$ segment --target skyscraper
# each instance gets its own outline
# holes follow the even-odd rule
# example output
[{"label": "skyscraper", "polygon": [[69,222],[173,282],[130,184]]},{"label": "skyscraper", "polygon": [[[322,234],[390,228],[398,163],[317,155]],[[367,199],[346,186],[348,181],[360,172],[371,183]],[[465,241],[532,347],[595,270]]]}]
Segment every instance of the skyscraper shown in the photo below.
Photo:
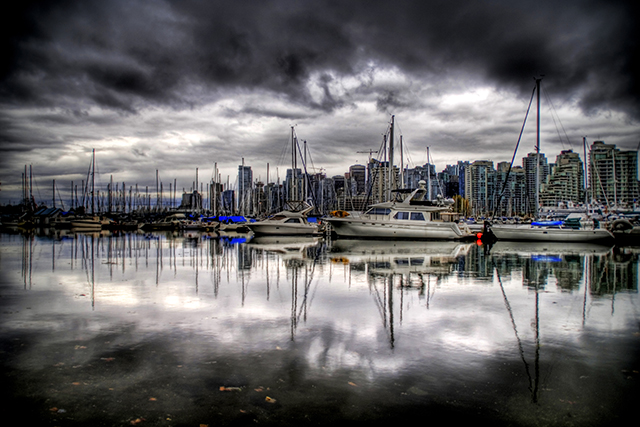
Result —
[{"label": "skyscraper", "polygon": [[496,175],[495,192],[494,199],[495,197],[496,215],[504,215],[508,216],[521,215],[526,214],[527,198],[525,172],[523,168],[519,166],[514,166],[510,168],[510,162],[502,162],[497,165]]},{"label": "skyscraper", "polygon": [[242,215],[249,213],[251,209],[251,199],[252,182],[253,180],[251,166],[238,165],[238,192],[237,202],[238,204],[237,209]]},{"label": "skyscraper", "polygon": [[609,206],[630,205],[639,199],[638,173],[638,157],[636,151],[621,151],[613,144],[606,144],[602,141],[594,141],[590,149],[589,177],[590,191],[593,198],[598,202]]},{"label": "skyscraper", "polygon": [[480,160],[474,162],[465,169],[465,192],[466,198],[469,202],[474,215],[480,215],[487,214],[493,211],[494,207],[493,197],[495,190],[495,182],[496,174],[492,161]]},{"label": "skyscraper", "polygon": [[[527,199],[528,203],[527,210],[528,213],[536,213],[538,208],[536,205],[536,195],[538,192],[541,184],[545,182],[547,177],[549,174],[549,167],[547,159],[543,153],[540,153],[540,160],[538,165],[536,153],[528,153],[527,157],[523,158],[523,167],[525,171],[527,194]],[[539,181],[536,182],[536,177],[539,177]]]},{"label": "skyscraper", "polygon": [[366,167],[363,165],[356,164],[349,167],[349,173],[351,184],[351,190],[353,195],[360,194],[365,194],[366,190]]},{"label": "skyscraper", "polygon": [[584,178],[583,163],[578,154],[570,150],[564,150],[557,156],[555,165],[545,184],[541,185],[540,200],[542,206],[558,206],[559,203],[568,202],[579,203],[584,202]]}]

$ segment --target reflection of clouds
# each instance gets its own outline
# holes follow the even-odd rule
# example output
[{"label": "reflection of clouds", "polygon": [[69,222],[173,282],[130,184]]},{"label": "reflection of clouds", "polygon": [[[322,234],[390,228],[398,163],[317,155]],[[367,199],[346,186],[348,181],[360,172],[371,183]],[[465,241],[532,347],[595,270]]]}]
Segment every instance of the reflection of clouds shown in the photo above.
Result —
[{"label": "reflection of clouds", "polygon": [[[543,291],[525,287],[524,262],[509,260],[500,276],[475,245],[458,257],[424,255],[442,265],[457,259],[453,274],[432,275],[428,292],[417,287],[401,287],[401,276],[355,269],[353,264],[332,263],[328,252],[314,258],[310,252],[292,262],[284,255],[239,245],[224,248],[202,240],[196,246],[181,246],[179,241],[149,240],[137,257],[109,257],[105,250],[95,259],[94,285],[82,259],[74,259],[72,268],[64,251],[56,251],[55,268],[50,245],[37,245],[31,287],[26,289],[18,273],[4,276],[2,336],[24,336],[31,341],[9,362],[23,371],[33,387],[43,385],[41,397],[59,402],[61,394],[50,386],[66,368],[74,380],[82,368],[92,379],[92,390],[111,387],[139,394],[140,387],[160,380],[162,389],[177,396],[171,404],[186,412],[196,408],[221,386],[246,386],[245,392],[252,393],[254,385],[279,391],[275,398],[284,405],[292,404],[284,395],[297,385],[304,385],[303,398],[324,398],[335,391],[393,407],[409,399],[441,399],[475,407],[493,405],[505,414],[513,403],[522,407],[530,402],[530,387],[539,350],[541,403],[532,412],[546,411],[549,400],[556,402],[587,382],[592,387],[582,404],[591,409],[615,403],[625,391],[602,394],[601,383],[610,389],[620,384],[608,378],[607,372],[622,371],[630,348],[627,340],[636,329],[638,294],[627,290],[611,295],[584,294],[584,278],[576,289],[561,288],[554,275],[546,276]],[[21,252],[0,246],[0,268],[20,266]],[[539,305],[541,347],[537,348],[535,335],[536,297]],[[524,419],[516,408],[510,421]],[[159,263],[156,244],[163,249]],[[117,366],[127,371],[105,371]],[[251,262],[238,262],[243,255]],[[602,347],[610,349],[603,358]]]},{"label": "reflection of clouds", "polygon": [[[516,336],[495,272],[486,280],[478,280],[472,273],[485,267],[479,255],[483,249],[472,245],[460,254],[455,244],[429,245],[426,254],[420,245],[401,245],[392,249],[373,245],[363,247],[376,253],[367,255],[363,249],[316,258],[303,251],[299,262],[291,263],[286,256],[265,248],[250,250],[251,246],[223,247],[213,240],[200,241],[196,247],[184,247],[183,241],[166,238],[134,241],[132,251],[121,244],[118,256],[96,250],[94,279],[92,284],[90,265],[56,248],[57,259],[51,256],[51,245],[39,244],[33,261],[32,286],[20,298],[30,309],[2,322],[7,328],[64,330],[65,322],[41,320],[79,316],[93,324],[83,327],[87,334],[97,334],[123,321],[133,322],[142,333],[182,332],[209,339],[230,351],[259,352],[285,347],[291,340],[308,345],[305,356],[311,366],[329,373],[341,369],[370,369],[372,373],[393,372],[428,358],[459,365],[499,354],[516,355],[518,338],[529,344],[535,337],[531,325],[535,315],[535,292],[524,285],[523,260],[509,259],[509,269],[499,275],[518,331]],[[562,291],[551,274],[538,298],[540,302],[540,325],[543,341],[566,346],[580,346],[582,336],[628,330],[630,319],[635,318],[633,304],[638,295],[627,293],[605,296],[584,295],[584,279],[577,290]],[[423,260],[420,266],[433,266],[449,273],[444,276],[432,276],[428,294],[416,288],[400,288],[400,275],[394,275],[393,286],[388,287],[391,269],[373,275],[355,267],[361,263],[416,258]],[[2,265],[19,265],[20,252],[3,248]],[[240,268],[239,257],[251,254],[249,269]],[[453,274],[461,259],[465,262],[465,274]],[[401,264],[405,280],[409,273]],[[15,291],[24,289],[20,281]]]}]

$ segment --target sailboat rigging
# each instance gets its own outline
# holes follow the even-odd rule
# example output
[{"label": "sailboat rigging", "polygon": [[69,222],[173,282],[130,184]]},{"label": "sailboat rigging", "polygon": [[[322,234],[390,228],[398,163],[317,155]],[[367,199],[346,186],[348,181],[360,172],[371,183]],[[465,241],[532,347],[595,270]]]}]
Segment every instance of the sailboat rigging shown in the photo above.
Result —
[{"label": "sailboat rigging", "polygon": [[[319,224],[308,222],[307,214],[313,210],[314,206],[308,204],[304,192],[300,198],[301,189],[299,187],[299,181],[297,165],[297,157],[300,149],[293,125],[291,128],[291,138],[292,166],[289,184],[289,197],[286,203],[287,208],[264,220],[246,224],[255,235],[317,235],[321,233]],[[305,169],[305,178],[308,179],[308,174],[306,168],[306,162],[302,161]],[[302,153],[299,154],[303,158]]]},{"label": "sailboat rigging", "polygon": [[[515,225],[509,224],[493,224],[489,222],[485,223],[486,231],[490,231],[498,240],[543,241],[582,242],[589,242],[613,240],[614,236],[611,232],[603,228],[596,227],[595,222],[592,227],[587,227],[579,223],[570,225],[562,221],[556,222],[535,221],[530,224]],[[536,140],[536,163],[535,204],[534,213],[538,218],[539,202],[540,172],[540,85],[542,78],[535,78],[535,85],[534,92],[537,96],[537,117]],[[503,187],[503,192],[508,179],[508,174]],[[531,104],[530,102],[527,115]]]}]

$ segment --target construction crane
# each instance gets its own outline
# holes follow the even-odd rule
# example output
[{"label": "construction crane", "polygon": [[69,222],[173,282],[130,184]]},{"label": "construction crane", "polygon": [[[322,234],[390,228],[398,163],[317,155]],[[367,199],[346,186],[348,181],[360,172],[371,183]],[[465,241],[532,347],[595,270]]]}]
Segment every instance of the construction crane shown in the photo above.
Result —
[{"label": "construction crane", "polygon": [[371,160],[372,154],[375,153],[379,153],[379,151],[377,150],[369,150],[367,151],[358,151],[355,153],[369,153],[369,163]]}]

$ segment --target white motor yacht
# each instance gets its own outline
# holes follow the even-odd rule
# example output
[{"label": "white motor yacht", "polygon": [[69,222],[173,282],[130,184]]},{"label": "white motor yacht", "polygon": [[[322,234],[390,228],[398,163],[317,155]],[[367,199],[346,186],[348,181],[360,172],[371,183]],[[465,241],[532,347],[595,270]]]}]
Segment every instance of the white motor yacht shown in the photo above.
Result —
[{"label": "white motor yacht", "polygon": [[301,211],[293,211],[285,210],[277,213],[271,217],[264,220],[246,224],[255,235],[317,235],[321,234],[318,224],[308,222],[306,214],[311,211],[314,207],[309,207]]},{"label": "white motor yacht", "polygon": [[466,224],[442,220],[442,214],[451,213],[451,203],[443,199],[435,201],[424,200],[427,193],[425,181],[419,181],[419,188],[415,190],[401,202],[385,202],[372,205],[366,212],[358,216],[341,211],[332,211],[332,216],[325,219],[332,227],[338,237],[357,238],[393,239],[428,240],[457,240],[476,239],[476,233],[472,232]]}]

